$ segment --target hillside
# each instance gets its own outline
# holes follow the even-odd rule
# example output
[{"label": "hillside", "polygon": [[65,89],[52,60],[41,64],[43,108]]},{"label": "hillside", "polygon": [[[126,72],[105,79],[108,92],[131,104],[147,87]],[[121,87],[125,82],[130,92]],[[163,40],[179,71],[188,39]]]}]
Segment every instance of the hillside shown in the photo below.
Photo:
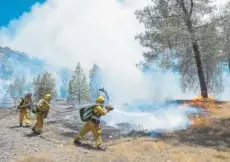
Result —
[{"label": "hillside", "polygon": [[[46,70],[55,74],[56,73],[58,77],[56,81],[58,93],[60,90],[60,97],[62,97],[62,93],[66,94],[65,88],[63,92],[63,90],[62,86],[67,86],[62,84],[62,80],[67,80],[70,78],[61,78],[64,77],[69,77],[72,72],[71,70],[66,68],[60,67],[56,67],[49,64],[44,60],[39,59],[34,57],[30,57],[25,53],[19,52],[11,49],[7,47],[0,47],[0,103],[6,92],[9,81],[14,80],[15,76],[22,75],[26,77],[27,79],[28,84],[27,85],[27,89],[30,89],[32,85],[31,84],[32,81],[35,76],[41,73],[45,70]],[[67,72],[68,74],[69,75],[64,74],[63,76],[63,71]]]},{"label": "hillside", "polygon": [[46,65],[47,65],[45,61],[36,58],[30,57],[27,54],[16,51],[13,50],[7,47],[0,47],[1,58],[0,61],[1,62],[0,67],[0,78],[6,80],[11,79],[16,75],[20,74],[27,75],[34,75],[34,73],[39,73],[43,71]]},{"label": "hillside", "polygon": [[[182,131],[178,131],[155,137],[142,136],[143,134],[133,132],[132,134],[128,135],[121,134],[121,130],[102,124],[104,145],[108,148],[105,152],[95,150],[92,146],[94,143],[91,133],[82,141],[86,144],[82,147],[78,147],[73,144],[73,137],[80,129],[83,123],[79,121],[77,110],[67,113],[61,113],[57,111],[64,111],[68,110],[69,105],[58,103],[55,107],[56,111],[55,111],[51,111],[51,113],[45,124],[44,133],[38,136],[34,136],[29,128],[22,128],[18,127],[17,116],[16,112],[5,118],[0,121],[1,125],[0,140],[0,162],[6,162],[10,161],[15,162],[62,162],[64,161],[73,162],[77,161],[82,162],[106,162],[110,161],[115,162],[137,162],[141,161],[152,162],[152,161],[159,162],[226,162],[230,161],[230,143],[228,135],[230,134],[229,127],[229,119],[230,115],[229,110],[229,103],[221,105],[222,108],[217,110],[212,110],[208,117],[212,122],[204,126],[194,126]],[[11,111],[9,110],[0,110],[1,117]]]}]

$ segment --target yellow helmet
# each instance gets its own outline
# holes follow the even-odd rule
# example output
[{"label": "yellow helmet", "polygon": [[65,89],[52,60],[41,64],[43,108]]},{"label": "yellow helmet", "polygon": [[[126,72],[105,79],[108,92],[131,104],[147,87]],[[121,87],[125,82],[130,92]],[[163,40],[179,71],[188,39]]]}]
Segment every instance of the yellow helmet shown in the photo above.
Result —
[{"label": "yellow helmet", "polygon": [[96,99],[96,103],[101,103],[105,102],[105,100],[104,96],[100,96]]},{"label": "yellow helmet", "polygon": [[51,99],[51,94],[46,94],[44,97],[44,99]]}]

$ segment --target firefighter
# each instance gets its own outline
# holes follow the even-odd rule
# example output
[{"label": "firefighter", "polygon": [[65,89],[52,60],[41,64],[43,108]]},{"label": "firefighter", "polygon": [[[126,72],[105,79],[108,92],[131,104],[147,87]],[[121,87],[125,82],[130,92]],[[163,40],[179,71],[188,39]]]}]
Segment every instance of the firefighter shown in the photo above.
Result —
[{"label": "firefighter", "polygon": [[19,110],[19,123],[21,128],[23,125],[23,121],[25,121],[26,125],[26,127],[30,127],[31,122],[30,117],[30,109],[32,102],[32,95],[31,93],[27,93],[24,98],[22,98],[20,99],[18,108]]},{"label": "firefighter", "polygon": [[36,113],[35,112],[36,116],[36,120],[37,120],[35,125],[33,126],[32,130],[35,134],[39,134],[42,133],[43,124],[44,122],[44,118],[46,118],[49,112],[50,108],[51,94],[46,94],[43,99],[40,100],[37,106]]},{"label": "firefighter", "polygon": [[91,117],[86,123],[80,132],[80,134],[76,136],[75,135],[74,143],[77,144],[81,144],[80,140],[89,132],[92,131],[93,134],[95,138],[97,147],[99,149],[105,150],[105,149],[102,145],[102,136],[101,138],[102,131],[99,125],[100,123],[100,119],[101,115],[105,115],[112,110],[114,109],[112,108],[104,108],[104,104],[105,100],[103,96],[99,96],[96,100],[96,105],[93,109],[93,112]]}]

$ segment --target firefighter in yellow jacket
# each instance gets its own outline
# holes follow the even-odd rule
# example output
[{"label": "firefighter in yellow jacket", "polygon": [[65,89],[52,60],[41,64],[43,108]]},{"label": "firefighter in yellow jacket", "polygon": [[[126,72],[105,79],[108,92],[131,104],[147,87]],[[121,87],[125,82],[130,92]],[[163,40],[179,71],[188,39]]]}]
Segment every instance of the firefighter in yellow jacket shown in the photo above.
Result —
[{"label": "firefighter in yellow jacket", "polygon": [[37,106],[36,113],[36,120],[37,120],[35,125],[34,125],[32,129],[34,133],[38,134],[42,133],[43,124],[44,122],[44,118],[46,118],[50,109],[51,94],[46,94],[43,99],[40,100]]},{"label": "firefighter in yellow jacket", "polygon": [[19,111],[19,119],[20,127],[22,127],[23,123],[23,122],[25,119],[26,127],[29,127],[31,123],[30,118],[30,107],[32,103],[32,98],[31,100],[32,95],[31,93],[27,93],[24,98],[21,98],[19,102],[20,103],[18,107]]},{"label": "firefighter in yellow jacket", "polygon": [[103,96],[99,96],[96,101],[97,106],[93,109],[93,113],[91,119],[87,121],[82,130],[81,130],[79,135],[75,136],[74,143],[77,144],[81,144],[80,141],[88,132],[92,131],[93,134],[95,138],[98,150],[99,149],[105,149],[102,145],[102,136],[101,138],[102,131],[99,125],[100,121],[100,119],[101,115],[105,115],[110,111],[114,109],[112,108],[106,109],[103,107],[105,100]]}]

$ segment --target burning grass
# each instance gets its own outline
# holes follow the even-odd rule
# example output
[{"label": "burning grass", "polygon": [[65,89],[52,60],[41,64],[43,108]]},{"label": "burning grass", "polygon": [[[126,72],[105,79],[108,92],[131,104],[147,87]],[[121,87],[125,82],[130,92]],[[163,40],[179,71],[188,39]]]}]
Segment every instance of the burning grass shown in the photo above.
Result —
[{"label": "burning grass", "polygon": [[200,96],[193,98],[188,104],[188,105],[193,106],[199,107],[207,110],[214,109],[219,109],[220,107],[216,102],[215,98],[211,96],[208,98],[204,98],[201,96]]},{"label": "burning grass", "polygon": [[[220,109],[221,107],[218,103],[217,105],[216,99],[212,96],[207,97],[209,98],[204,98],[201,96],[199,96],[192,99],[183,106],[188,106],[197,107],[202,109],[206,112],[211,112]],[[209,116],[194,115],[196,116],[192,117],[191,122],[192,127],[201,127],[206,126],[211,124],[211,121]]]},{"label": "burning grass", "polygon": [[[225,118],[230,118],[230,114],[229,110],[230,104],[222,105],[224,107],[220,109],[220,104],[216,103],[214,99],[208,104],[200,98],[197,98],[190,101],[188,106],[194,106],[198,107],[199,104],[204,104],[203,109],[210,112],[207,116],[197,115],[193,117],[193,122],[192,127],[202,127],[200,128],[191,128],[173,133],[163,137],[162,138],[144,137],[140,134],[141,137],[122,137],[118,139],[111,139],[104,144],[109,148],[106,152],[102,152],[98,153],[98,151],[88,150],[85,148],[76,147],[70,142],[62,147],[60,147],[61,151],[55,148],[55,152],[59,151],[58,154],[62,157],[72,158],[71,161],[93,162],[120,161],[130,162],[134,161],[164,161],[197,162],[201,161],[218,162],[230,162],[229,137],[229,127],[230,119],[222,119]],[[45,152],[44,154],[38,153],[29,157],[26,157],[23,162],[31,162],[29,161],[37,162],[41,161],[48,162],[52,159],[52,161],[57,161],[51,152]],[[210,119],[217,119],[217,118],[224,121],[213,120],[214,122],[210,125]],[[209,124],[206,128],[205,126]]]}]

